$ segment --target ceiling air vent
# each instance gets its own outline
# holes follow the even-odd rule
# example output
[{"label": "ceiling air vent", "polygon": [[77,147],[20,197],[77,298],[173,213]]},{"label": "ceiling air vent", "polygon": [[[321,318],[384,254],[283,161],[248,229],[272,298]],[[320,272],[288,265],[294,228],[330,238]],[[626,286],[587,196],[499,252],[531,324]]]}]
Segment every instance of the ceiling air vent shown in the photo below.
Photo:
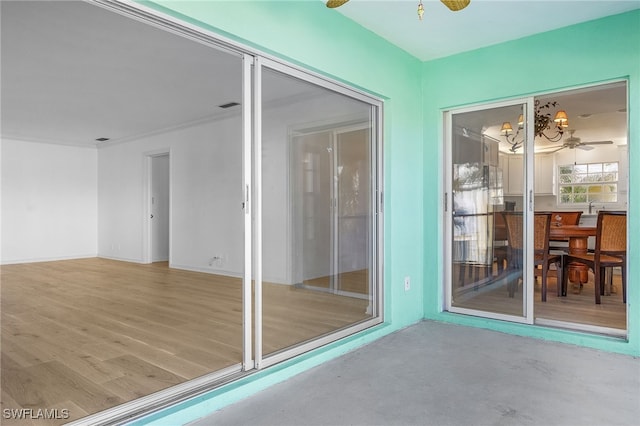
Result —
[{"label": "ceiling air vent", "polygon": [[225,109],[240,105],[238,102],[230,102],[225,104],[219,105],[219,108],[221,108]]}]

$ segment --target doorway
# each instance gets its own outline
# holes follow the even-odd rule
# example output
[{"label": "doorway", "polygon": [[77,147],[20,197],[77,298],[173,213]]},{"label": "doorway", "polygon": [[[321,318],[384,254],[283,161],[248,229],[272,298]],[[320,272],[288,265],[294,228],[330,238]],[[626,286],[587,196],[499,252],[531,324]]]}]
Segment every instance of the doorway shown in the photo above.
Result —
[{"label": "doorway", "polygon": [[367,245],[368,241],[367,230],[370,225],[367,213],[370,197],[368,146],[369,131],[367,127],[338,125],[326,130],[300,134],[293,137],[291,144],[291,165],[292,217],[296,220],[292,222],[294,282],[300,285],[336,293],[350,293],[361,296],[368,293],[367,280],[361,278],[366,275],[368,256]]},{"label": "doorway", "polygon": [[[542,272],[541,259],[533,256],[534,241],[547,241],[552,249],[540,249],[536,242],[536,253],[546,252],[550,258],[565,258],[579,253],[578,241],[587,256],[594,256],[599,212],[617,211],[626,216],[628,201],[628,146],[627,81],[617,81],[599,85],[546,94],[517,101],[489,104],[447,112],[447,190],[451,207],[446,213],[447,228],[445,252],[448,264],[445,309],[452,312],[623,337],[627,335],[628,314],[624,294],[624,278],[620,267],[607,268],[606,279],[599,282],[601,298],[593,298],[597,287],[594,271],[574,261],[568,268],[569,289],[562,287],[557,263],[547,265],[547,279],[538,277]],[[547,237],[540,237],[540,228],[534,218],[543,215],[550,215],[552,227]],[[574,225],[584,237],[557,237],[560,225],[567,236]],[[511,234],[508,218],[518,218],[518,232]],[[553,118],[558,114],[568,116],[570,124],[562,125]],[[569,217],[576,217],[576,223],[562,222]],[[544,117],[550,117],[544,126]]]},{"label": "doorway", "polygon": [[150,157],[151,169],[149,211],[150,209],[150,224],[151,262],[170,261],[170,225],[171,221],[170,214],[170,156],[168,152],[164,154],[156,155]]},{"label": "doorway", "polygon": [[[529,104],[525,100],[457,111],[447,115],[451,141],[449,171],[448,176],[452,207],[447,214],[449,280],[447,307],[449,311],[518,322],[533,323],[531,277],[527,265],[533,261],[527,246],[528,211],[520,212],[519,226],[512,236],[519,242],[516,250],[509,250],[501,213],[503,202],[503,175],[499,159],[499,141],[489,135],[487,130],[496,123],[507,122],[510,116],[522,117],[525,126]],[[527,194],[525,174],[522,167],[511,183],[520,194]]]}]

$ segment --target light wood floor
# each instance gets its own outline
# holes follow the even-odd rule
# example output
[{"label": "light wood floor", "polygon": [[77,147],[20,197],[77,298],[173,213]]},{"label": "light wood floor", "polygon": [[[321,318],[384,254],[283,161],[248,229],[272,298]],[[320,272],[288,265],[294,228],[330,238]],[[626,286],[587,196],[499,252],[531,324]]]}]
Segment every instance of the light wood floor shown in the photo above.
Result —
[{"label": "light wood floor", "polygon": [[[594,290],[594,275],[589,271],[589,281],[581,288],[570,285],[566,297],[557,297],[557,291],[555,273],[551,271],[548,278],[547,301],[541,302],[541,279],[538,278],[534,287],[534,315],[536,319],[541,319],[559,321],[570,323],[583,324],[622,330],[626,330],[626,304],[622,302],[621,275],[613,275],[613,290],[611,295],[602,296],[600,305],[595,305]],[[522,314],[522,288],[520,284],[515,298],[509,298],[506,285],[492,285],[482,291],[467,291],[458,298],[456,306],[499,313],[505,313],[518,316]],[[457,289],[469,290],[473,288],[473,284],[468,282]],[[470,280],[475,280],[475,276],[465,277]]]},{"label": "light wood floor", "polygon": [[[1,266],[1,270],[2,352],[2,408],[67,409],[70,413],[70,419],[53,421],[1,420],[4,425],[59,424],[103,410],[171,386],[241,362],[242,301],[240,280],[216,275],[169,269],[166,263],[142,265],[103,259],[82,259],[77,260]],[[367,300],[265,283],[264,288],[264,350],[265,354],[305,341],[368,318],[366,312]]]}]

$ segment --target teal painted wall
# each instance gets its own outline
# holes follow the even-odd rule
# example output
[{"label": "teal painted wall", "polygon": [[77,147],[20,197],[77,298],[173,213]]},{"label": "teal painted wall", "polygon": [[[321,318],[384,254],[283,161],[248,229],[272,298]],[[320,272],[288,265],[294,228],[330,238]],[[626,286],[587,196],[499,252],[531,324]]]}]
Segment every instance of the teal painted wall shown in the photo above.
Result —
[{"label": "teal painted wall", "polygon": [[[424,262],[424,277],[435,277],[425,284],[425,318],[440,320],[581,345],[640,356],[640,290],[637,285],[640,281],[638,262],[640,215],[633,213],[640,211],[640,193],[636,190],[640,184],[639,152],[640,148],[640,9],[632,12],[605,18],[429,62],[423,63],[424,142],[425,150],[424,163],[425,211],[424,223],[425,259],[439,259]],[[440,192],[429,188],[442,188],[442,177],[445,173],[442,161],[442,133],[443,111],[454,107],[583,86],[620,78],[629,79],[629,153],[630,157],[629,188],[629,214],[628,309],[628,342],[610,338],[555,330],[442,313],[440,305],[443,278],[442,239],[436,240],[429,236],[438,235],[442,224],[441,209],[427,208],[441,203]]]}]

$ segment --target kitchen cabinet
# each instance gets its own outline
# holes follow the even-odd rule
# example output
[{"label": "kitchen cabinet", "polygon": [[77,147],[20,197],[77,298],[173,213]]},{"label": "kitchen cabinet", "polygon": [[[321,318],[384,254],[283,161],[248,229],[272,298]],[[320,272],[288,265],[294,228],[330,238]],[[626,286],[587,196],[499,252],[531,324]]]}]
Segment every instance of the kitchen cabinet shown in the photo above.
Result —
[{"label": "kitchen cabinet", "polygon": [[556,174],[555,157],[553,154],[536,154],[534,161],[535,165],[534,167],[535,195],[556,195],[556,183],[555,178]]},{"label": "kitchen cabinet", "polygon": [[[523,155],[517,154],[503,154],[501,153],[499,157],[499,166],[502,170],[503,180],[503,190],[505,196],[518,195],[523,195],[523,179],[524,159]],[[534,161],[534,175],[535,195],[556,195],[556,183],[555,178],[556,174],[555,157],[553,154],[536,154]]]}]

